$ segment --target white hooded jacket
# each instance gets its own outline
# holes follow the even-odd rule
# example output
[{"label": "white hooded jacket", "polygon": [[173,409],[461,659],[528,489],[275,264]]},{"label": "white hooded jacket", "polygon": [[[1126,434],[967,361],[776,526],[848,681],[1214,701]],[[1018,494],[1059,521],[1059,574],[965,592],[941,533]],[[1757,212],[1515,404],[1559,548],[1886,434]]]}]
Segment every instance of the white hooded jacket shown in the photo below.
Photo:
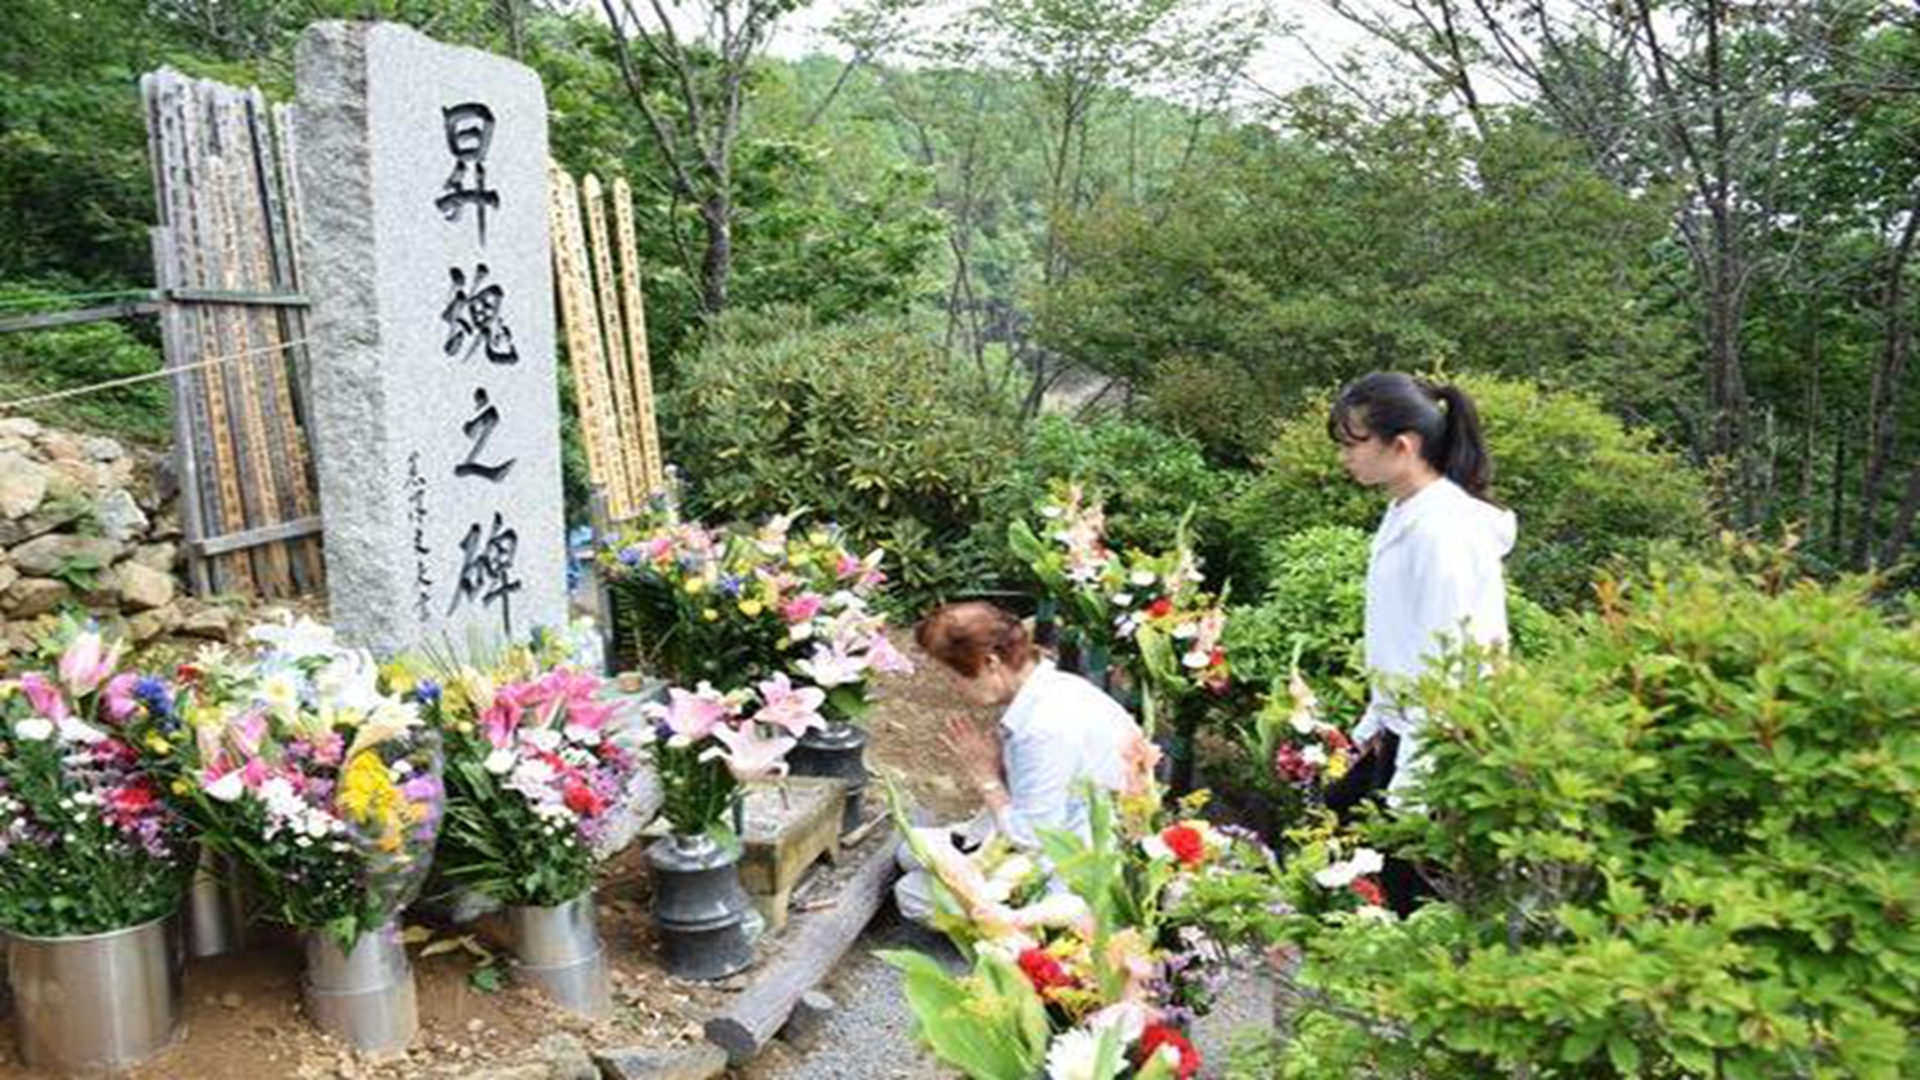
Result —
[{"label": "white hooded jacket", "polygon": [[1401,737],[1392,789],[1403,787],[1413,776],[1423,715],[1417,707],[1398,705],[1390,688],[1397,682],[1419,678],[1450,643],[1469,638],[1487,646],[1505,645],[1509,637],[1502,561],[1512,548],[1518,528],[1514,514],[1476,498],[1443,477],[1412,496],[1389,507],[1373,539],[1367,576],[1365,622],[1365,658],[1373,683],[1368,707],[1354,733],[1356,741],[1366,740],[1384,728]]}]

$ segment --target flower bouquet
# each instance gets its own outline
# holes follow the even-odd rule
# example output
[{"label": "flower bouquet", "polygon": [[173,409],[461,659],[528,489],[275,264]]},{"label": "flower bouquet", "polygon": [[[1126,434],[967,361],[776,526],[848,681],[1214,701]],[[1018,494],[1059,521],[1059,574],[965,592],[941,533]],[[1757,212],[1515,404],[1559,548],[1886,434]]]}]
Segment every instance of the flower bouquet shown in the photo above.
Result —
[{"label": "flower bouquet", "polygon": [[191,846],[135,745],[149,739],[163,744],[175,720],[170,693],[161,681],[117,670],[120,651],[96,632],[69,624],[59,635],[50,671],[31,671],[0,684],[0,927],[9,938],[18,1042],[27,1063],[63,1073],[123,1068],[171,1044],[179,1032],[179,966],[169,922],[179,906],[192,865]]},{"label": "flower bouquet", "polygon": [[449,881],[513,906],[554,906],[578,899],[592,888],[598,840],[612,813],[624,803],[640,762],[638,746],[624,745],[613,723],[615,705],[597,699],[604,680],[567,667],[544,668],[528,653],[488,671],[465,666],[440,680],[407,677],[408,693],[443,739],[448,796],[446,817],[436,862],[440,873]]},{"label": "flower bouquet", "polygon": [[1246,913],[1264,910],[1280,872],[1270,853],[1249,835],[1210,825],[1192,815],[1205,796],[1186,799],[1178,816],[1162,813],[1151,745],[1144,742],[1131,756],[1135,775],[1118,799],[1092,791],[1090,836],[1043,834],[1046,866],[1023,854],[993,848],[971,857],[909,831],[916,855],[935,873],[936,921],[972,963],[969,973],[955,977],[930,958],[903,951],[883,955],[903,972],[919,1035],[941,1060],[977,1080],[1110,1080],[1117,1077],[1193,1077],[1202,1063],[1185,1029],[1212,1006],[1215,978],[1230,949],[1258,942],[1266,921]]},{"label": "flower bouquet", "polygon": [[1104,544],[1104,513],[1076,484],[1058,486],[1037,508],[1042,532],[1019,520],[1010,525],[1009,542],[1014,553],[1027,562],[1045,590],[1058,603],[1073,631],[1092,653],[1091,673],[1100,678],[1109,658],[1135,688],[1151,691],[1173,715],[1176,788],[1191,787],[1192,739],[1209,702],[1227,693],[1231,683],[1231,666],[1221,639],[1226,625],[1225,599],[1203,591],[1200,561],[1186,541],[1184,527],[1173,551],[1157,554],[1134,551],[1115,553]]},{"label": "flower bouquet", "polygon": [[[756,529],[711,530],[683,521],[664,508],[619,538],[608,550],[606,574],[624,603],[644,652],[671,683],[683,688],[707,684],[729,693],[784,678],[789,686],[818,689],[823,724],[797,731],[790,762],[794,774],[836,778],[847,788],[842,830],[857,828],[861,817],[866,732],[855,725],[869,711],[875,675],[911,672],[912,666],[887,637],[887,621],[874,605],[885,579],[880,549],[857,557],[831,525],[796,530],[793,515],[778,516]],[[705,770],[704,776],[724,782],[720,772]]]},{"label": "flower bouquet", "polygon": [[91,630],[68,626],[51,672],[30,672],[0,684],[0,927],[14,934],[49,937],[96,934],[135,926],[171,914],[179,904],[190,854],[182,822],[163,804],[161,789],[134,744],[146,738],[159,739],[175,723],[169,691],[162,681],[116,670],[121,650]]},{"label": "flower bouquet", "polygon": [[627,805],[640,763],[639,750],[615,721],[616,706],[598,699],[604,680],[568,666],[556,666],[568,647],[555,637],[534,648],[514,648],[488,668],[444,667],[429,679],[405,662],[390,668],[387,681],[419,704],[445,746],[448,802],[436,867],[444,880],[507,906],[518,974],[563,1007],[595,1018],[610,1014],[612,1002],[593,898],[596,865],[606,849],[600,842],[616,814]]},{"label": "flower bouquet", "polygon": [[775,518],[757,529],[712,530],[662,510],[630,527],[602,555],[606,576],[629,615],[642,661],[673,683],[689,687],[705,681],[732,690],[779,673],[809,680],[830,693],[832,711],[841,719],[856,719],[866,710],[868,674],[912,670],[885,636],[885,620],[872,607],[883,581],[880,550],[859,558],[844,546],[836,529],[820,527],[795,535],[792,515]]},{"label": "flower bouquet", "polygon": [[249,635],[261,648],[257,657],[239,658],[214,648],[183,669],[182,708],[192,735],[181,748],[173,788],[210,846],[246,867],[271,916],[297,929],[323,932],[346,950],[362,935],[388,925],[417,891],[431,862],[444,803],[439,739],[422,721],[416,705],[379,690],[377,670],[367,653],[336,646],[331,629],[305,621],[257,626]]},{"label": "flower bouquet", "polygon": [[646,751],[658,771],[664,797],[661,813],[674,833],[684,836],[700,835],[722,827],[741,783],[785,775],[787,755],[804,732],[824,727],[825,692],[816,687],[796,686],[783,674],[777,674],[752,688],[723,692],[704,682],[691,691],[676,686],[668,690],[668,702],[643,707],[656,726],[645,737]]},{"label": "flower bouquet", "polygon": [[1267,830],[1271,836],[1287,835],[1323,797],[1326,786],[1344,777],[1359,756],[1347,734],[1321,718],[1318,698],[1299,671],[1297,651],[1295,663],[1284,692],[1277,681],[1239,736],[1243,750],[1272,778],[1266,789],[1274,796],[1273,818]]},{"label": "flower bouquet", "polygon": [[1230,684],[1230,667],[1220,638],[1225,626],[1224,600],[1202,591],[1200,561],[1183,538],[1172,551],[1156,554],[1134,551],[1117,553],[1106,547],[1102,534],[1104,518],[1098,503],[1090,503],[1078,485],[1064,485],[1038,507],[1042,532],[1019,520],[1010,527],[1010,543],[1016,554],[1025,560],[1083,641],[1118,664],[1137,683],[1152,681],[1163,700],[1202,690],[1217,696]]}]

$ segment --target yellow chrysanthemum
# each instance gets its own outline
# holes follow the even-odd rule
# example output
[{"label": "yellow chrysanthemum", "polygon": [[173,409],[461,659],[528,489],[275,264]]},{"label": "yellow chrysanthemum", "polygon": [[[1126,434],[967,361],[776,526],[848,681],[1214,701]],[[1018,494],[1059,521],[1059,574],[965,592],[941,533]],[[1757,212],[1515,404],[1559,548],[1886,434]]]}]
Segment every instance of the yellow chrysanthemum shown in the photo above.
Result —
[{"label": "yellow chrysanthemum", "polygon": [[393,782],[387,765],[374,752],[361,752],[351,757],[342,776],[338,804],[349,817],[374,827],[380,834],[378,845],[382,850],[391,851],[399,847],[408,808],[403,794]]}]

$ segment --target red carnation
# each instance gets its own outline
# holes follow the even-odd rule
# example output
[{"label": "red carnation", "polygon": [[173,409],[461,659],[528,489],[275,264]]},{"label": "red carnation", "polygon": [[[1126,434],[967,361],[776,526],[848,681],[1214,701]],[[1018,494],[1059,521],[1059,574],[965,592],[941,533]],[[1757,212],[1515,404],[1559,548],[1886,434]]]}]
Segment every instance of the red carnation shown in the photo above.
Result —
[{"label": "red carnation", "polygon": [[564,801],[569,810],[582,817],[595,817],[605,810],[605,801],[585,783],[575,778],[569,778],[564,785]]},{"label": "red carnation", "polygon": [[1136,1068],[1144,1069],[1147,1063],[1164,1048],[1171,1047],[1179,1053],[1176,1073],[1179,1080],[1187,1080],[1197,1074],[1201,1066],[1200,1054],[1187,1038],[1174,1028],[1160,1023],[1147,1025],[1141,1037],[1135,1062]]},{"label": "red carnation", "polygon": [[1050,991],[1074,988],[1078,981],[1068,973],[1057,957],[1043,948],[1035,946],[1025,950],[1016,958],[1019,968],[1042,997],[1047,997]]},{"label": "red carnation", "polygon": [[157,794],[148,779],[140,778],[110,792],[108,796],[108,805],[113,815],[124,821],[130,821],[153,809],[158,803]]},{"label": "red carnation", "polygon": [[1386,901],[1383,890],[1375,881],[1367,877],[1356,878],[1349,887],[1365,904],[1384,908]]},{"label": "red carnation", "polygon": [[1162,597],[1152,602],[1146,609],[1147,616],[1154,618],[1162,618],[1170,614],[1173,609],[1172,601],[1166,597]]},{"label": "red carnation", "polygon": [[1180,862],[1189,867],[1197,867],[1205,860],[1205,840],[1200,831],[1190,826],[1174,824],[1161,832],[1161,840]]},{"label": "red carnation", "polygon": [[1354,748],[1350,739],[1337,728],[1327,727],[1322,732],[1323,740],[1330,749],[1349,752]]}]

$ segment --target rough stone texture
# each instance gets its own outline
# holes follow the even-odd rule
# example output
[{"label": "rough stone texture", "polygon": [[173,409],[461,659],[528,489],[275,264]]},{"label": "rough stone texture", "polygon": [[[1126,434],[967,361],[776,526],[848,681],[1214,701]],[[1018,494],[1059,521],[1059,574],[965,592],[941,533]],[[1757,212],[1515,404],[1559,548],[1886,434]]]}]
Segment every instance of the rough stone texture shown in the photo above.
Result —
[{"label": "rough stone texture", "polygon": [[124,545],[106,538],[61,533],[42,536],[12,549],[12,562],[24,573],[51,576],[66,567],[89,562],[95,570],[110,566],[125,550]]},{"label": "rough stone texture", "polygon": [[4,594],[20,576],[19,571],[8,562],[0,562],[0,594]]},{"label": "rough stone texture", "polygon": [[[544,91],[532,70],[501,57],[437,43],[410,29],[388,24],[319,23],[304,32],[296,53],[301,180],[306,199],[306,286],[314,301],[308,333],[314,342],[312,427],[325,523],[331,617],[344,639],[385,653],[422,643],[455,650],[487,647],[505,633],[521,639],[537,624],[559,625],[566,615],[557,392],[546,198],[547,137]],[[470,103],[484,104],[495,118],[485,161],[486,186],[500,201],[486,212],[484,243],[470,202],[451,220],[435,205],[456,176],[471,190],[474,172],[458,173],[442,110]],[[518,360],[496,363],[484,334],[464,333],[444,317],[456,298],[455,271],[473,291],[483,287],[500,286],[499,310]],[[509,575],[521,588],[489,602],[459,589],[469,550],[484,549],[497,521],[517,536]],[[515,464],[499,482],[454,471],[469,459],[481,465]],[[474,451],[481,395],[498,416],[483,447]]]},{"label": "rough stone texture", "polygon": [[176,627],[184,635],[218,641],[226,641],[231,633],[231,618],[229,613],[221,608],[209,606],[185,614]]},{"label": "rough stone texture", "polygon": [[714,1044],[702,1042],[691,1048],[682,1050],[614,1050],[597,1052],[594,1056],[606,1080],[711,1080],[724,1074],[727,1068],[726,1053]]},{"label": "rough stone texture", "polygon": [[14,582],[6,592],[4,609],[9,617],[15,619],[30,619],[53,611],[68,598],[70,591],[65,583],[53,579],[33,577],[22,577]]},{"label": "rough stone texture", "polygon": [[150,521],[131,494],[123,486],[111,489],[95,503],[94,516],[103,536],[116,542],[125,543],[143,536],[150,526]]},{"label": "rough stone texture", "polygon": [[85,439],[83,445],[88,456],[97,461],[110,463],[121,460],[126,457],[126,449],[113,439],[95,436]]},{"label": "rough stone texture", "polygon": [[26,417],[8,417],[0,420],[0,435],[28,439],[37,438],[42,432],[42,427],[37,421]]},{"label": "rough stone texture", "polygon": [[18,452],[0,452],[0,515],[10,520],[25,517],[39,507],[46,494],[50,475],[49,470]]},{"label": "rough stone texture", "polygon": [[168,573],[172,573],[180,564],[178,546],[172,543],[161,542],[140,545],[131,555],[131,561],[142,566]]},{"label": "rough stone texture", "polygon": [[164,571],[151,568],[138,562],[128,562],[115,571],[119,596],[123,607],[135,611],[147,611],[165,606],[175,598],[177,586],[172,575]]},{"label": "rough stone texture", "polygon": [[84,518],[89,508],[85,500],[69,493],[73,490],[69,482],[62,476],[49,486],[49,496],[35,512],[17,520],[0,520],[0,546],[14,545],[68,526]]}]

